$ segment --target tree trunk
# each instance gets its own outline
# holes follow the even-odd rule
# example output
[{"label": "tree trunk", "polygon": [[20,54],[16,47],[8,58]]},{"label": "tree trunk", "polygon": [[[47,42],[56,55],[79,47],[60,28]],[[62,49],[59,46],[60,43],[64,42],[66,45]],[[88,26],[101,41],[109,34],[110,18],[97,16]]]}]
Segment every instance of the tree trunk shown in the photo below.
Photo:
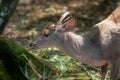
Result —
[{"label": "tree trunk", "polygon": [[18,4],[19,0],[3,0],[1,1],[0,10],[0,33],[1,35],[5,27],[13,13],[16,8],[16,7]]}]

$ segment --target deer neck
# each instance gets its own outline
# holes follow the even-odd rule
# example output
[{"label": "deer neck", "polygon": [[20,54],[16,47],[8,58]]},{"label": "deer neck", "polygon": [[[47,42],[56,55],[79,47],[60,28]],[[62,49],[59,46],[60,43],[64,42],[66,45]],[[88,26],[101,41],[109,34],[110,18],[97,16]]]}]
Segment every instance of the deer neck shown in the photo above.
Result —
[{"label": "deer neck", "polygon": [[77,53],[81,52],[80,53],[85,51],[83,49],[88,47],[92,48],[92,46],[88,44],[90,43],[87,41],[86,40],[83,36],[74,34],[75,33],[70,32],[66,32],[62,34],[58,34],[56,37],[57,41],[56,40],[57,44],[56,46],[60,49],[61,49],[66,53]]},{"label": "deer neck", "polygon": [[[58,47],[64,51],[66,53],[71,53],[69,52],[74,53],[79,52],[79,50],[83,45],[84,45],[83,38],[82,36],[79,36],[71,32],[68,32],[64,33],[57,37],[60,37],[60,39],[59,38],[57,39],[62,40],[58,43],[59,46]],[[79,48],[79,49],[78,49],[78,48]]]},{"label": "deer neck", "polygon": [[99,64],[97,64],[97,62],[94,62],[98,60],[99,61],[100,58],[101,60],[100,50],[98,49],[93,45],[92,44],[89,40],[83,37],[84,36],[77,35],[71,32],[67,32],[59,35],[57,35],[57,44],[56,46],[62,51],[68,55],[79,61],[86,63],[93,64],[91,65],[99,66]]}]

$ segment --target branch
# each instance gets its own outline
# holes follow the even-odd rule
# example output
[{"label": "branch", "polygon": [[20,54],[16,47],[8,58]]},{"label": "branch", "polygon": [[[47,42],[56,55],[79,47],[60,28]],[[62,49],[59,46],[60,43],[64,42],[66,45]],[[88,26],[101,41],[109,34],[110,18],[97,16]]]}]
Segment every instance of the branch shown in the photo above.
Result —
[{"label": "branch", "polygon": [[5,27],[8,22],[10,17],[11,17],[13,13],[16,8],[17,4],[18,4],[19,0],[2,0],[2,3],[0,7],[1,8],[0,11],[0,33],[1,35]]},{"label": "branch", "polygon": [[26,55],[24,55],[25,59],[27,60],[28,64],[36,75],[38,76],[40,80],[42,79],[42,77],[40,73],[38,72],[39,71],[35,69],[37,69],[35,65],[33,64],[31,60],[28,59]]}]

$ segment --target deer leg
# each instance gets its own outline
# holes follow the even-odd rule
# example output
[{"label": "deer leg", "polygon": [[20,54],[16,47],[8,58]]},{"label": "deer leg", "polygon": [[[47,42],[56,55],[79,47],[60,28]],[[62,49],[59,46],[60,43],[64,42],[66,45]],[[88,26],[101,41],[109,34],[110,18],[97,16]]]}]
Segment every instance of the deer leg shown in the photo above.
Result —
[{"label": "deer leg", "polygon": [[119,72],[120,62],[119,61],[115,61],[111,63],[111,69],[110,80],[117,80],[117,76]]},{"label": "deer leg", "polygon": [[104,80],[106,76],[107,72],[108,63],[104,64],[106,65],[101,66],[101,80]]}]

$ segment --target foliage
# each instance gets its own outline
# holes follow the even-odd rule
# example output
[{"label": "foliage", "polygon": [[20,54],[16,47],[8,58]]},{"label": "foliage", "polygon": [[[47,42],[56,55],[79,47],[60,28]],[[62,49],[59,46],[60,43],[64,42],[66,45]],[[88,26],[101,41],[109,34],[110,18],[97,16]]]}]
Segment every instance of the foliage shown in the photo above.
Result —
[{"label": "foliage", "polygon": [[[46,62],[51,64],[50,65],[54,67],[56,69],[54,69],[57,75],[53,76],[53,74],[50,74],[51,77],[46,78],[49,80],[71,80],[78,79],[82,80],[87,79],[85,80],[100,78],[98,75],[99,75],[98,72],[100,72],[99,68],[93,68],[90,66],[81,64],[80,62],[77,62],[72,58],[68,56],[62,55],[64,54],[57,49],[55,48],[49,48],[47,49],[41,49],[33,51],[31,52],[35,55],[37,55],[37,57],[46,60],[44,61],[48,61]],[[96,76],[93,76],[93,74],[96,74]],[[45,71],[47,74],[48,72],[47,70],[47,72]],[[92,71],[96,70],[95,71],[95,72]],[[88,67],[85,67],[86,66]]]},{"label": "foliage", "polygon": [[[17,44],[9,40],[6,40],[6,39],[0,39],[0,44],[1,45],[0,48],[1,50],[0,50],[0,57],[1,57],[3,63],[4,62],[4,65],[6,65],[7,64],[6,70],[7,69],[7,71],[9,73],[9,75],[11,75],[12,76],[12,78],[14,78],[16,80],[15,78],[15,76],[19,76],[19,77],[17,77],[18,79],[17,80],[22,78],[20,78],[20,75],[22,75],[21,71],[19,70],[19,68],[22,69],[22,71],[24,72],[25,75],[25,71],[27,75],[25,76],[32,77],[32,75],[34,75],[34,74],[30,74],[34,72],[31,70],[31,66],[30,66],[32,63],[34,63],[34,65],[38,66],[39,68],[38,68],[40,71],[43,70],[43,66],[45,66],[43,63],[41,63],[41,61],[38,60],[39,60],[29,53],[23,48],[21,46],[17,45]],[[8,57],[8,59],[13,59],[13,60],[5,61],[6,58]],[[15,60],[18,65],[15,64],[15,62],[12,63],[12,62],[10,62],[11,61]],[[11,56],[12,58],[9,57],[8,56]],[[6,63],[6,62],[10,62],[10,63]],[[5,56],[7,56],[5,59]],[[31,61],[31,63],[29,63]],[[12,74],[10,74],[11,72]],[[43,60],[43,61],[45,61]],[[19,67],[17,68],[17,67]],[[10,70],[10,69],[12,69]],[[16,74],[16,73],[18,73]],[[4,74],[4,75],[6,75]],[[3,56],[4,55],[4,56]],[[2,66],[1,67],[2,67]],[[11,67],[10,66],[11,66]],[[11,71],[12,70],[12,71]],[[31,71],[32,71],[32,72]],[[12,80],[13,80],[13,79]]]},{"label": "foliage", "polygon": [[[0,55],[3,55],[3,53],[8,52],[10,52],[7,54],[12,55],[17,62],[18,62],[19,66],[22,70],[25,76],[26,75],[31,80],[37,80],[41,78],[49,80],[66,80],[81,79],[79,80],[87,79],[91,79],[100,78],[98,72],[100,72],[99,68],[94,68],[90,66],[81,64],[80,63],[75,61],[75,60],[68,56],[62,55],[64,54],[55,48],[51,49],[52,48],[47,49],[43,49],[35,50],[34,51],[29,49],[26,50],[22,47],[18,45],[10,40],[2,39],[0,39],[0,45],[1,52],[0,50]],[[4,78],[0,80],[9,80],[10,76],[9,76],[10,74],[6,72],[6,68],[4,66],[5,64],[0,63],[3,65],[0,65],[0,76],[4,76]],[[15,68],[16,66],[13,68],[10,69],[15,69],[13,70],[11,71],[14,72],[14,70],[16,70],[15,73],[18,73],[15,75],[19,76],[21,75],[18,68]],[[31,53],[27,52],[27,50],[30,50]],[[97,76],[93,76],[94,73]],[[14,64],[11,64],[7,63],[7,64],[12,65]],[[94,71],[96,72],[93,72]]]},{"label": "foliage", "polygon": [[[10,41],[4,39],[0,39],[0,46],[1,44],[0,49],[1,49],[0,52],[0,58],[5,67],[5,69],[10,76],[10,79],[8,80],[13,80],[14,78],[14,80],[18,79],[19,80],[20,79],[27,80],[27,79],[24,75],[21,69],[21,65],[24,69],[25,65],[26,62],[25,59],[24,59],[20,56],[22,49],[21,49],[16,46],[15,45],[15,44]],[[19,53],[17,54],[15,56],[15,53]],[[16,56],[17,55],[19,56]]]},{"label": "foliage", "polygon": [[0,80],[9,80],[10,78],[10,77],[6,70],[4,65],[2,63],[0,59]]},{"label": "foliage", "polygon": [[[8,53],[9,51],[9,54],[13,55],[13,54],[18,58],[13,58],[16,59],[18,63],[19,61],[19,67],[21,67],[23,72],[24,72],[25,75],[29,77],[29,79],[34,80],[34,79],[36,80],[42,77],[44,79],[52,80],[55,79],[63,80],[70,79],[68,80],[79,79],[90,79],[92,73],[88,71],[85,70],[88,69],[83,66],[85,65],[82,65],[70,57],[62,55],[60,51],[56,49],[45,49],[33,51],[29,51],[31,52],[35,55],[34,56],[26,51],[25,49],[13,42],[9,40],[4,39],[0,39],[0,46],[1,44],[0,48],[2,51],[0,53],[2,53],[6,51],[6,48]],[[15,74],[19,76],[21,75],[19,74]],[[97,71],[99,71],[98,68]],[[41,77],[39,76],[40,74],[41,76]],[[72,76],[74,77],[69,77]],[[4,80],[6,80],[5,78]]]}]

